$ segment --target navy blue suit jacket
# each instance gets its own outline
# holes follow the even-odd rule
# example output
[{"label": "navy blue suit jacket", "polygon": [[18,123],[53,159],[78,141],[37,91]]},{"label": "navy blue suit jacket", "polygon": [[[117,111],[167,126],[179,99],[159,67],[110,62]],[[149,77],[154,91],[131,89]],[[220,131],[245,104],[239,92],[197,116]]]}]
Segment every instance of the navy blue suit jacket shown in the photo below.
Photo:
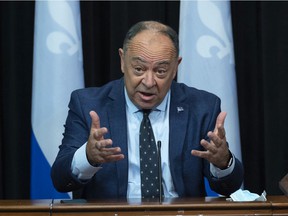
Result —
[{"label": "navy blue suit jacket", "polygon": [[[102,198],[117,198],[126,197],[128,180],[128,165],[127,128],[124,89],[124,81],[121,79],[109,83],[102,87],[88,88],[74,91],[71,96],[68,116],[66,121],[63,141],[56,159],[52,167],[51,176],[56,189],[63,192],[81,189],[81,193],[80,197],[89,199]],[[169,126],[170,130],[169,137],[169,154],[171,174],[175,188],[180,197],[205,196],[204,176],[206,176],[212,189],[222,195],[229,195],[241,186],[243,178],[243,168],[241,163],[236,158],[236,165],[233,172],[229,175],[223,178],[218,179],[210,175],[209,163],[205,160],[191,155],[191,149],[203,150],[200,141],[203,138],[207,139],[207,132],[214,130],[216,119],[220,111],[220,99],[214,95],[173,81],[171,88],[171,95],[169,121]],[[96,111],[100,118],[101,126],[107,127],[109,132],[105,137],[113,139],[113,146],[119,146],[126,158],[117,162],[102,164],[103,168],[94,175],[92,179],[86,182],[79,181],[71,172],[71,164],[73,156],[76,150],[88,140],[91,123],[91,119],[88,113],[92,110]]]}]

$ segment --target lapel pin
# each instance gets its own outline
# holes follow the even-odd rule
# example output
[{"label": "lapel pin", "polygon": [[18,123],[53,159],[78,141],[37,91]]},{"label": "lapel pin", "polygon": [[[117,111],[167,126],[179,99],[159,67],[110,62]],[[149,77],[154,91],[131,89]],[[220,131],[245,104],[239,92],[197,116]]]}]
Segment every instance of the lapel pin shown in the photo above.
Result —
[{"label": "lapel pin", "polygon": [[177,107],[177,111],[178,113],[184,111],[183,107]]}]

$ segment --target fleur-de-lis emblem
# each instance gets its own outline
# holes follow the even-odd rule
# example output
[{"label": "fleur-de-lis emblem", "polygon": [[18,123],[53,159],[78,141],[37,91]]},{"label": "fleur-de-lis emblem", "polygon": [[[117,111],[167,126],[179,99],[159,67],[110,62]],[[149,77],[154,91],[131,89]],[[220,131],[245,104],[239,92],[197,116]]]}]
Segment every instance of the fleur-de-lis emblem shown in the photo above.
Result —
[{"label": "fleur-de-lis emblem", "polygon": [[[82,50],[82,43],[78,35],[76,23],[80,25],[80,14],[73,14],[73,10],[66,0],[59,1],[48,1],[48,9],[49,13],[54,21],[61,27],[61,31],[54,31],[48,34],[46,44],[49,50],[54,53],[57,54],[67,53],[70,56],[74,54],[78,51]],[[82,60],[82,54],[83,53],[79,52],[79,60]]]},{"label": "fleur-de-lis emblem", "polygon": [[[213,47],[218,49],[216,53],[217,57],[221,59],[230,54],[230,62],[234,62],[234,58],[232,58],[232,49],[233,43],[229,39],[224,23],[225,21],[223,15],[218,7],[213,2],[208,0],[207,1],[197,0],[197,7],[200,19],[205,26],[213,32],[217,36],[209,35],[203,35],[198,39],[196,47],[198,52],[202,57],[207,58],[212,58],[211,49]],[[229,20],[229,25],[231,25],[231,16]]]}]

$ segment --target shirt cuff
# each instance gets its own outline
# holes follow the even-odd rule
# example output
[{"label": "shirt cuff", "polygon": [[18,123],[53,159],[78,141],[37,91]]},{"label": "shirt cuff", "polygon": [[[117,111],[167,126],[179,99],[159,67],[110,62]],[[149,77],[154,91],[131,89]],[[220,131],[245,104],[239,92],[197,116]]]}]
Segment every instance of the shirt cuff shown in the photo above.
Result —
[{"label": "shirt cuff", "polygon": [[86,148],[87,142],[79,148],[74,154],[71,166],[72,173],[78,177],[78,179],[83,180],[87,180],[92,178],[98,170],[102,169],[102,167],[95,167],[89,164],[86,154]]},{"label": "shirt cuff", "polygon": [[217,178],[221,178],[227,176],[232,173],[233,170],[235,166],[235,158],[233,154],[232,155],[233,158],[231,166],[226,169],[223,170],[215,166],[211,163],[210,164],[210,171],[213,176]]}]

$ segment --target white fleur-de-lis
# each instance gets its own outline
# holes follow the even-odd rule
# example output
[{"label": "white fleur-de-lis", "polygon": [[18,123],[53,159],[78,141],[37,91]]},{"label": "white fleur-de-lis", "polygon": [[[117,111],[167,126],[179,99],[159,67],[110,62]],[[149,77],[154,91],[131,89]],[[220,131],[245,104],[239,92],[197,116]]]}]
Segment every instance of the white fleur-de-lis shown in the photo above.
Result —
[{"label": "white fleur-de-lis", "polygon": [[[200,19],[206,27],[210,29],[210,30],[219,37],[217,37],[210,35],[203,35],[198,39],[197,44],[197,50],[200,55],[205,58],[212,58],[211,49],[214,47],[218,49],[216,54],[219,59],[221,59],[228,55],[232,53],[232,44],[229,38],[225,29],[224,23],[224,19],[219,8],[211,1],[207,0],[208,1],[197,0],[197,7]],[[230,61],[234,61],[231,59],[230,57]]]},{"label": "white fleur-de-lis", "polygon": [[[48,1],[48,10],[52,18],[63,30],[61,31],[54,31],[48,34],[46,44],[49,50],[54,53],[57,54],[67,53],[70,56],[76,53],[77,51],[82,50],[80,38],[78,37],[76,23],[76,19],[79,24],[80,22],[80,15],[75,19],[76,14],[73,14],[72,9],[66,0],[62,0],[60,1],[51,1],[53,2]],[[79,60],[82,60],[82,54],[83,53],[79,52]]]}]

